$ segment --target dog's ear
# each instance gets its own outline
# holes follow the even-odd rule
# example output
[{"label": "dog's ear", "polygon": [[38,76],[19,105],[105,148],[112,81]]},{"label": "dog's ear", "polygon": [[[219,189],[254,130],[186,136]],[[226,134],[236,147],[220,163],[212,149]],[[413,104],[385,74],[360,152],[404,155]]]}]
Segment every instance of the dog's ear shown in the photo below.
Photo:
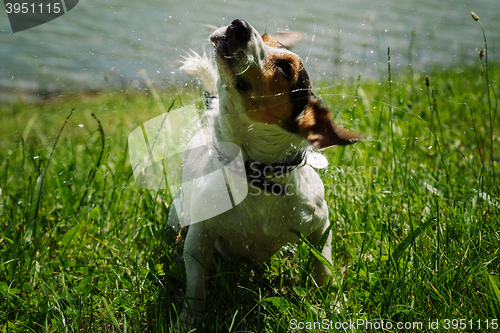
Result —
[{"label": "dog's ear", "polygon": [[268,46],[281,48],[285,48],[289,49],[303,39],[303,35],[298,32],[287,31],[283,31],[285,32],[280,32],[275,35],[270,35],[266,33],[261,36],[263,40]]},{"label": "dog's ear", "polygon": [[345,129],[337,127],[332,123],[330,112],[321,102],[318,98],[312,97],[297,120],[300,134],[310,142],[313,147],[320,149],[327,148],[334,145],[346,145],[354,143],[362,139],[361,135],[355,133]]},{"label": "dog's ear", "polygon": [[277,41],[283,46],[288,49],[295,45],[303,39],[303,35],[302,34],[298,32],[288,31],[284,31],[278,33],[274,36]]}]

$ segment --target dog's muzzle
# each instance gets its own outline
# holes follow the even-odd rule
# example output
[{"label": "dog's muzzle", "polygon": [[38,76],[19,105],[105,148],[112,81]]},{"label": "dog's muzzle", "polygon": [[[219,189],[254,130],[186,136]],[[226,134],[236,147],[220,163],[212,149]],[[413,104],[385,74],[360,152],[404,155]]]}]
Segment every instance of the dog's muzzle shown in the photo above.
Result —
[{"label": "dog's muzzle", "polygon": [[245,20],[235,19],[227,28],[223,28],[216,31],[210,36],[210,40],[216,49],[217,55],[226,56],[233,55],[237,53],[240,49],[245,49],[252,35],[252,28]]}]

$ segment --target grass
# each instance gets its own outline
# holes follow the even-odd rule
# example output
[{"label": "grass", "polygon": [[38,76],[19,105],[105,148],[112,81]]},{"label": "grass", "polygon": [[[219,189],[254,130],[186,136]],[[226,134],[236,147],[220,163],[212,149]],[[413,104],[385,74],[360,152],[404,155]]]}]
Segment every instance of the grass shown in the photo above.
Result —
[{"label": "grass", "polygon": [[[493,126],[497,109],[496,91],[500,76],[493,63],[489,65],[486,86],[484,66],[389,73],[385,81],[362,79],[330,85],[328,81],[314,89],[332,109],[336,122],[366,134],[366,141],[349,147],[326,150],[331,166],[319,172],[324,180],[333,234],[333,252],[336,284],[323,288],[317,287],[311,273],[315,258],[307,243],[286,247],[260,267],[232,266],[221,262],[209,280],[209,304],[205,323],[207,332],[255,332],[322,331],[327,326],[346,332],[374,331],[392,326],[392,331],[478,331],[498,331],[500,316],[500,190],[498,182],[499,128]],[[133,129],[162,112],[163,105],[176,108],[193,103],[203,106],[197,94],[163,92],[157,100],[145,92],[104,92],[93,95],[66,95],[38,104],[19,103],[2,107],[0,127],[0,255],[0,329],[4,332],[170,332],[183,302],[184,272],[181,243],[165,222],[170,201],[169,194],[141,189],[135,185],[128,155],[127,138]],[[396,329],[397,323],[407,323],[407,329]],[[314,326],[321,321],[323,329]]]}]

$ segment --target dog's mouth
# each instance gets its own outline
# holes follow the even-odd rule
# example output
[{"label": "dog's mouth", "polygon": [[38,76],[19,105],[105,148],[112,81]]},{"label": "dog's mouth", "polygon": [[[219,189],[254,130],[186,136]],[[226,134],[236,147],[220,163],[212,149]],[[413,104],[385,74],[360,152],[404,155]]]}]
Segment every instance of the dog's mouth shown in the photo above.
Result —
[{"label": "dog's mouth", "polygon": [[230,59],[239,58],[238,54],[245,51],[252,36],[253,29],[245,20],[236,19],[228,26],[217,29],[210,37],[210,40],[216,51],[217,56],[227,61]]}]

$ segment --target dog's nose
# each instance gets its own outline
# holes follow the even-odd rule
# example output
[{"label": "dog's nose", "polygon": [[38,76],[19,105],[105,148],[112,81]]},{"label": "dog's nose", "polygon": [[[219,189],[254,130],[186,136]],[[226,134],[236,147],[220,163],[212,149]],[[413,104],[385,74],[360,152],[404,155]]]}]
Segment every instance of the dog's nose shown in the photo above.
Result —
[{"label": "dog's nose", "polygon": [[249,41],[251,36],[251,27],[246,21],[238,19],[235,19],[228,27],[226,31],[226,38],[230,40],[231,41],[239,42],[240,43]]}]

